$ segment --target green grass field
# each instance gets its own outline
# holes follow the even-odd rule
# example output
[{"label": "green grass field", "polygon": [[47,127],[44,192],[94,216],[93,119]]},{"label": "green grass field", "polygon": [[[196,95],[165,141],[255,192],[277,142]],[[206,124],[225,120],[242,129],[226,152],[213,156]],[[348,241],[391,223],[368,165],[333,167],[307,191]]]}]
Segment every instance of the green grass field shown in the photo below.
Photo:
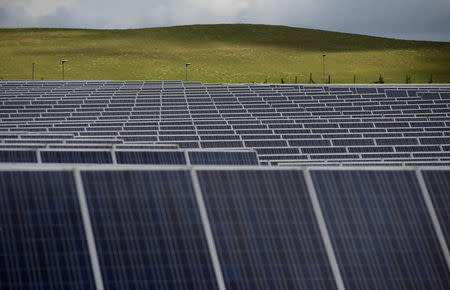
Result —
[{"label": "green grass field", "polygon": [[316,83],[322,83],[322,52],[326,53],[326,74],[331,76],[331,83],[352,83],[355,75],[358,83],[375,82],[382,75],[386,83],[404,83],[406,74],[410,75],[413,83],[427,83],[432,73],[433,82],[450,83],[450,42],[436,42],[408,41],[281,26],[235,24],[231,25],[201,25],[125,30],[48,29],[44,28],[0,29],[0,79],[32,79],[32,63],[35,63],[35,79],[53,80],[61,78],[61,59],[70,59],[65,65],[65,78],[72,80],[90,79],[113,80],[185,80],[185,62],[193,63],[189,68],[189,80],[207,82],[260,82],[279,83],[283,77],[285,83],[292,83],[297,75],[299,83],[307,83],[311,72]]}]

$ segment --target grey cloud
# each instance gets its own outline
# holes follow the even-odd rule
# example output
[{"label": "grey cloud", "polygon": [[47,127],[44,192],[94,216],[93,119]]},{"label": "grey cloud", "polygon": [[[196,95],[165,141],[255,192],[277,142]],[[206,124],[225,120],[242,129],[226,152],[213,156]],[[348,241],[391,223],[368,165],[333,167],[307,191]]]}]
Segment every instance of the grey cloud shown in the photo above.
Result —
[{"label": "grey cloud", "polygon": [[0,27],[23,27],[34,26],[57,27],[102,28],[130,28],[213,23],[245,23],[278,24],[299,27],[304,27],[399,38],[450,41],[450,0],[380,0],[376,1],[370,0],[280,0],[276,1],[260,0],[132,0],[125,1],[113,0],[0,0]]}]

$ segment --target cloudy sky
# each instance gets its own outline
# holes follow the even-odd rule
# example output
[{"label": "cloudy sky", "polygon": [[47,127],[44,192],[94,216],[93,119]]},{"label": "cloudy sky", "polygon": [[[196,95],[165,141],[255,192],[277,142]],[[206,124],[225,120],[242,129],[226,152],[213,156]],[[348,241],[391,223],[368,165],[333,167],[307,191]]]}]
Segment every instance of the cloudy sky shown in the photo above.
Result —
[{"label": "cloudy sky", "polygon": [[374,35],[407,39],[450,41],[450,0],[0,0],[0,27],[61,27],[121,29],[192,24],[233,23],[252,23],[285,25]]}]

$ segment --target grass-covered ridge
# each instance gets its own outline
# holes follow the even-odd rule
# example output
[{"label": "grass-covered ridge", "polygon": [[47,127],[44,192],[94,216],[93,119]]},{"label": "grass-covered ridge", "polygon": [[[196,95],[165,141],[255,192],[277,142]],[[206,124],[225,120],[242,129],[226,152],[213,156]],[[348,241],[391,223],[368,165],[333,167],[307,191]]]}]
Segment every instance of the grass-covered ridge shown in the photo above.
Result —
[{"label": "grass-covered ridge", "polygon": [[375,82],[381,73],[387,83],[404,83],[407,72],[411,77],[411,82],[426,83],[433,73],[433,82],[450,82],[450,42],[407,41],[317,30],[278,26],[235,24],[220,25],[200,25],[124,30],[50,29],[46,28],[0,29],[0,79],[31,79],[32,63],[35,63],[35,79],[61,79],[61,59],[71,60],[65,66],[66,79],[152,80],[185,79],[185,62],[192,62],[189,71],[190,81],[216,82],[267,82],[280,82],[281,78],[286,82],[293,82],[296,75],[299,82],[308,82],[310,71],[317,83],[322,82],[322,52],[326,53],[326,73],[331,75],[332,83],[352,82],[355,74],[358,82]]}]

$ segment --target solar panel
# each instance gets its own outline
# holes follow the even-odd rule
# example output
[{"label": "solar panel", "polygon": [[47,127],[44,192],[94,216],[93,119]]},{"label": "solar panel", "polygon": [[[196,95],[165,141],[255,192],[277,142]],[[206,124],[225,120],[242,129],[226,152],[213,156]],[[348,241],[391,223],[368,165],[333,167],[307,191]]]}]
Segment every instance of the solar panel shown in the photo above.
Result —
[{"label": "solar panel", "polygon": [[117,163],[120,164],[167,164],[165,165],[176,164],[181,165],[186,163],[184,152],[180,151],[126,151],[117,151],[115,152]]},{"label": "solar panel", "polygon": [[301,171],[243,170],[202,170],[197,172],[201,189],[205,202],[226,286],[231,289],[331,289],[336,288],[331,270],[303,177]]},{"label": "solar panel", "polygon": [[7,150],[4,150],[0,151],[0,162],[4,163],[29,162],[37,162],[37,155],[36,151],[27,151],[23,150],[19,151]]},{"label": "solar panel", "polygon": [[216,289],[217,285],[199,213],[189,172],[185,171],[85,171],[81,173],[89,208],[105,289]]},{"label": "solar panel", "polygon": [[423,170],[422,174],[428,191],[445,238],[447,245],[450,245],[450,201],[449,197],[450,187],[450,170]]},{"label": "solar panel", "polygon": [[223,151],[188,151],[190,162],[193,165],[258,165],[258,158],[255,152]]},{"label": "solar panel", "polygon": [[0,284],[2,289],[95,289],[87,245],[73,176],[72,172],[52,171],[0,171]]},{"label": "solar panel", "polygon": [[[419,147],[394,147],[388,152],[441,152],[446,150],[449,112],[448,86],[440,84],[427,86],[411,85],[344,85],[336,86],[320,85],[308,87],[301,85],[252,85],[216,84],[213,88],[207,84],[198,83],[194,86],[179,82],[163,82],[151,83],[141,82],[83,81],[76,84],[55,81],[50,83],[21,81],[6,82],[0,83],[1,104],[0,109],[0,135],[4,136],[0,148],[64,148],[68,144],[108,144],[110,149],[115,144],[178,144],[180,148],[226,148],[269,149],[319,146],[334,147],[345,146],[348,152],[360,153],[353,150],[353,146],[388,147],[399,145],[414,145]],[[320,153],[305,153],[306,158],[327,161],[323,156],[312,156]],[[437,155],[433,157],[435,162],[443,161]],[[417,155],[410,155],[412,161]],[[421,145],[437,145],[432,147]]]},{"label": "solar panel", "polygon": [[322,209],[329,233],[346,288],[353,289],[410,289],[414,288],[425,289],[448,289],[450,285],[450,274],[442,253],[417,180],[413,171],[327,171],[313,170],[311,174]]},{"label": "solar panel", "polygon": [[112,157],[110,151],[40,151],[41,159],[42,163],[92,163],[99,164],[112,163]]}]

